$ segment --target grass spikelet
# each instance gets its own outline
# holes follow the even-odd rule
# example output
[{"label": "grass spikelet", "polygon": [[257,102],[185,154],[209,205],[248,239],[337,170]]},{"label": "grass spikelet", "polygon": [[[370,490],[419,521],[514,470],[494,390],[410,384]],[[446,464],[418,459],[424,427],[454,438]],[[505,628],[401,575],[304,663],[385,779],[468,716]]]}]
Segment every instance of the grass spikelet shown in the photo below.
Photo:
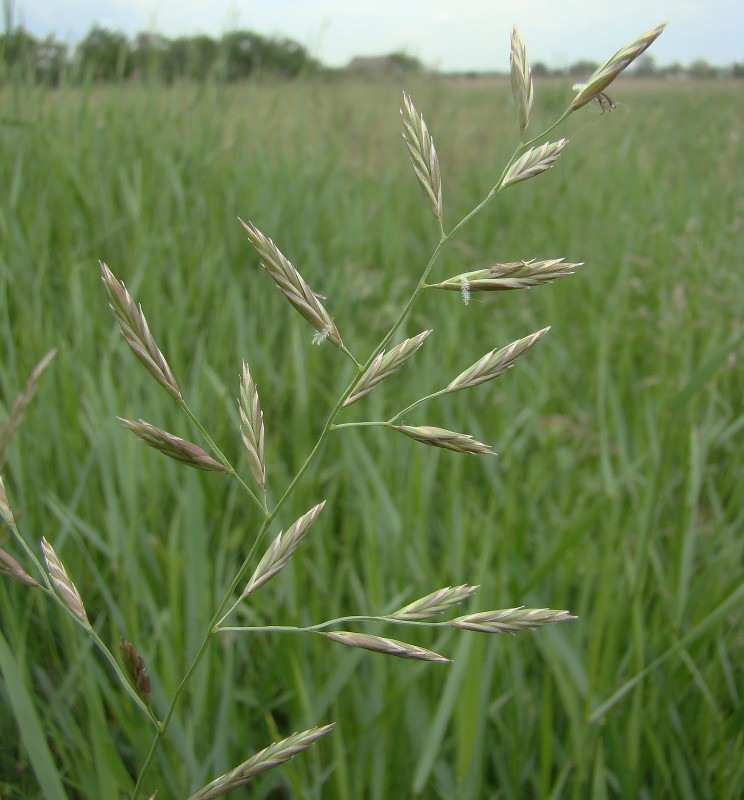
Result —
[{"label": "grass spikelet", "polygon": [[151,681],[144,660],[135,647],[130,642],[123,638],[120,638],[120,649],[128,677],[129,677],[133,687],[139,696],[148,707],[151,703]]},{"label": "grass spikelet", "polygon": [[419,621],[428,619],[443,613],[467,599],[479,588],[478,586],[463,585],[454,587],[446,587],[417,600],[389,616],[395,619],[410,621]]},{"label": "grass spikelet", "polygon": [[392,425],[394,429],[407,436],[421,443],[462,453],[481,455],[496,455],[490,447],[476,440],[472,436],[432,426],[420,426]]},{"label": "grass spikelet", "polygon": [[123,282],[119,281],[103,262],[99,262],[102,274],[102,279],[113,311],[125,340],[134,354],[157,381],[179,402],[183,402],[182,395],[174,376],[165,358],[155,342],[141,308],[132,299]]},{"label": "grass spikelet", "polygon": [[249,370],[248,366],[244,361],[240,385],[239,407],[241,422],[241,433],[243,442],[248,455],[250,471],[262,491],[266,492],[266,472],[263,415],[260,406],[257,389]]},{"label": "grass spikelet", "polygon": [[0,574],[4,575],[22,584],[37,588],[40,588],[40,584],[27,573],[15,559],[2,549],[0,549]]},{"label": "grass spikelet", "polygon": [[376,385],[395,373],[412,357],[432,331],[426,330],[416,336],[405,340],[388,352],[380,352],[362,376],[343,405],[344,408],[354,403],[370,392]]},{"label": "grass spikelet", "polygon": [[9,416],[0,427],[0,467],[2,467],[6,450],[10,441],[21,423],[24,411],[36,393],[41,376],[49,365],[56,354],[56,349],[52,349],[43,357],[32,371],[23,390],[16,399],[13,405]]},{"label": "grass spikelet", "polygon": [[323,509],[326,501],[323,501],[297,520],[284,534],[280,533],[268,548],[243,592],[242,597],[247,596],[262,586],[284,568],[307,533]]},{"label": "grass spikelet", "polygon": [[504,189],[511,185],[534,177],[548,170],[553,164],[565,147],[568,141],[564,138],[554,142],[547,142],[540,146],[527,150],[508,170],[503,180],[500,188]]},{"label": "grass spikelet", "polygon": [[343,348],[343,343],[339,333],[332,319],[320,301],[320,296],[313,292],[296,269],[269,238],[264,235],[253,225],[240,220],[264,267],[275,282],[279,289],[286,298],[299,312],[324,338],[329,338],[338,348]]},{"label": "grass spikelet", "polygon": [[66,607],[81,621],[87,625],[89,624],[87,615],[80,594],[72,581],[68,576],[64,567],[50,543],[43,537],[40,543],[51,581],[58,595]]},{"label": "grass spikelet", "polygon": [[285,763],[301,752],[310,747],[313,743],[333,730],[334,723],[325,726],[314,728],[293,734],[285,739],[270,745],[231,771],[217,778],[209,784],[191,796],[188,800],[206,800],[224,795],[233,790],[245,785],[256,776]]},{"label": "grass spikelet", "polygon": [[142,420],[136,421],[119,418],[123,425],[131,431],[146,444],[167,456],[197,469],[226,473],[231,472],[229,468],[213,459],[205,450],[194,444],[178,437]]},{"label": "grass spikelet", "polygon": [[500,634],[505,633],[512,633],[576,619],[570,612],[564,610],[540,609],[531,609],[523,607],[483,612],[457,618],[449,622],[453,627],[475,631]]},{"label": "grass spikelet", "polygon": [[563,258],[538,261],[534,260],[505,263],[498,263],[490,267],[488,271],[493,280],[500,281],[503,288],[509,289],[528,288],[546,283],[567,275],[573,274],[576,268],[583,266],[583,262],[575,263],[564,262]]},{"label": "grass spikelet", "polygon": [[600,98],[605,88],[625,69],[647,49],[661,34],[666,26],[666,22],[643,34],[631,43],[618,51],[596,70],[580,88],[569,107],[569,111],[574,111],[596,98]]},{"label": "grass spikelet", "polygon": [[339,631],[325,631],[320,634],[331,640],[350,646],[397,657],[437,663],[450,663],[452,660],[430,650],[392,639],[363,633]]},{"label": "grass spikelet", "polygon": [[15,525],[15,519],[7,497],[2,476],[0,476],[0,515],[9,526]]},{"label": "grass spikelet", "polygon": [[500,349],[494,349],[454,379],[445,389],[448,393],[473,387],[493,379],[501,375],[512,367],[517,359],[526,352],[549,331],[551,327],[546,327],[521,339],[515,341]]},{"label": "grass spikelet", "polygon": [[403,96],[404,106],[401,110],[404,129],[403,136],[410,155],[415,173],[432,207],[434,213],[441,225],[443,218],[443,211],[441,177],[438,159],[433,140],[424,121],[423,116],[417,112],[409,95],[405,92]]},{"label": "grass spikelet", "polygon": [[509,291],[530,288],[551,282],[556,279],[573,273],[583,263],[567,263],[560,259],[523,261],[495,264],[489,268],[464,273],[451,277],[440,283],[427,285],[427,288],[436,288],[451,291],[472,292]]},{"label": "grass spikelet", "polygon": [[511,37],[511,51],[510,58],[512,91],[518,113],[520,132],[524,132],[528,125],[533,103],[533,85],[531,71],[527,59],[525,47],[514,26]]}]

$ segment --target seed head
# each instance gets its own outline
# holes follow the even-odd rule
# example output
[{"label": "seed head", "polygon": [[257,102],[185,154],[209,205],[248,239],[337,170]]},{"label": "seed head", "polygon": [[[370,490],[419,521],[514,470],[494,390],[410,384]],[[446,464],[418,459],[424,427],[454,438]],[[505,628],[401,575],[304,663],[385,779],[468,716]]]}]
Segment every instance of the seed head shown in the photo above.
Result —
[{"label": "seed head", "polygon": [[580,88],[569,107],[569,111],[574,111],[596,98],[600,97],[607,86],[651,45],[661,34],[666,26],[666,22],[649,31],[618,51],[595,71]]}]

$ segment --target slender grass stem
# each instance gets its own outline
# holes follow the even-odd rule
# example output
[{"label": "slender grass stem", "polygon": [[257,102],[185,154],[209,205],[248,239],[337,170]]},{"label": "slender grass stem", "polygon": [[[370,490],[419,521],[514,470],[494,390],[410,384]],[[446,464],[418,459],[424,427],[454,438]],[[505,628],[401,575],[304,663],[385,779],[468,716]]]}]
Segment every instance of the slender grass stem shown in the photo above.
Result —
[{"label": "slender grass stem", "polygon": [[407,317],[412,309],[422,290],[430,273],[440,254],[444,245],[449,237],[443,234],[428,262],[421,276],[417,285],[397,319],[382,340],[374,350],[364,365],[365,369],[369,367],[378,354],[383,351]]},{"label": "slender grass stem", "polygon": [[331,430],[336,430],[344,428],[367,427],[389,427],[389,423],[384,421],[361,421],[359,422],[354,422],[334,424],[331,426]]},{"label": "slender grass stem", "polygon": [[29,559],[33,562],[39,573],[45,585],[44,590],[54,594],[51,583],[46,571],[38,558],[26,540],[21,534],[15,523],[11,523],[10,527],[14,537],[22,547]]},{"label": "slender grass stem", "polygon": [[[336,425],[335,420],[359,379],[356,374],[332,409],[320,434],[305,460],[274,507],[270,512],[250,488],[239,478],[241,484],[264,514],[264,521],[250,550],[237,572],[215,614],[192,662],[176,690],[166,713],[156,733],[132,794],[132,800],[139,798],[144,780],[180,698],[207,651],[211,637],[218,632],[247,631],[318,632],[329,625],[352,621],[381,621],[407,624],[403,621],[380,617],[345,617],[305,628],[295,628],[288,626],[249,628],[222,626],[223,622],[241,602],[241,597],[227,610],[230,599],[245,576],[261,542],[272,522],[300,482],[317,456],[330,433],[336,429],[348,427],[385,427],[420,404],[443,393],[437,392],[413,404],[387,422],[345,423]],[[345,346],[342,350],[362,373],[384,349],[407,318],[424,288],[429,275],[448,240],[482,209],[500,190],[507,172],[523,150],[555,128],[568,115],[567,111],[559,120],[530,142],[518,145],[502,172],[498,182],[484,199],[466,215],[446,234],[440,221],[440,238],[425,267],[416,286],[396,320],[362,366]],[[182,403],[184,410],[205,438],[218,458],[238,477],[230,463],[186,404]],[[449,623],[426,623],[433,625],[446,625]]]},{"label": "slender grass stem", "polygon": [[246,492],[265,515],[267,513],[266,498],[260,499],[247,483],[243,480],[232,465],[228,458],[224,455],[202,424],[194,414],[186,403],[182,401],[181,405],[184,411],[205,439],[213,452],[221,463],[230,470],[230,474],[234,477]]},{"label": "slender grass stem", "polygon": [[204,638],[196,655],[175,691],[168,709],[154,737],[145,760],[140,770],[138,778],[132,793],[132,800],[137,800],[142,790],[144,780],[161,742],[165,735],[179,699],[199,665],[208,648],[212,629]]},{"label": "slender grass stem", "polygon": [[[351,424],[334,425],[335,420],[357,382],[356,374],[332,409],[318,438],[305,460],[272,511],[266,517],[250,551],[233,579],[227,592],[210,623],[209,628],[192,662],[172,697],[169,707],[156,733],[132,794],[132,800],[138,800],[144,780],[162,739],[165,735],[179,699],[207,651],[210,639],[216,632],[232,630],[228,627],[220,627],[221,623],[241,602],[240,598],[224,613],[232,596],[246,573],[261,541],[272,522],[314,461],[333,428],[354,426]],[[360,369],[367,369],[376,357],[387,345],[408,316],[425,285],[426,280],[449,237],[489,201],[491,195],[459,223],[449,235],[442,234],[414,290],[394,323]],[[232,470],[232,466],[185,403],[183,403],[184,410],[203,435],[215,454]],[[264,510],[263,506],[252,491],[246,487],[254,501]],[[371,425],[385,426],[390,423],[378,422]],[[358,366],[358,362],[346,351]]]},{"label": "slender grass stem", "polygon": [[520,144],[520,152],[532,146],[545,137],[559,126],[572,112],[570,108],[567,108],[555,122],[551,124],[548,128],[544,129],[541,133],[529,140]]},{"label": "slender grass stem", "polygon": [[568,108],[557,120],[533,138],[527,141],[520,141],[515,150],[503,169],[501,174],[497,182],[485,198],[466,215],[451,229],[449,233],[443,234],[442,243],[446,242],[470,220],[478,214],[500,191],[505,177],[508,171],[524,151],[545,137],[560,125],[572,112]]},{"label": "slender grass stem", "polygon": [[432,626],[447,627],[451,624],[446,621],[439,621],[433,622],[418,620],[405,620],[385,615],[378,616],[368,615],[354,615],[340,617],[310,626],[285,626],[281,625],[271,626],[226,626],[218,628],[222,632],[233,632],[258,633],[262,632],[291,633],[311,633],[321,631],[339,625],[362,622],[367,623],[382,623],[406,626]]},{"label": "slender grass stem", "polygon": [[181,406],[183,410],[205,439],[213,452],[224,466],[234,472],[232,465],[213,440],[211,436],[186,403],[182,401]]},{"label": "slender grass stem", "polygon": [[10,526],[14,537],[19,543],[28,557],[35,565],[44,583],[39,589],[49,596],[61,609],[65,613],[90,636],[96,646],[110,665],[125,690],[133,700],[150,719],[157,728],[161,724],[150,707],[147,706],[133,689],[115,657],[98,635],[91,625],[78,618],[65,604],[53,588],[47,572],[34,552],[21,534],[14,522]]},{"label": "slender grass stem", "polygon": [[352,361],[359,371],[363,370],[363,365],[359,363],[351,352],[350,352],[346,346],[342,346],[342,352]]},{"label": "slender grass stem", "polygon": [[[358,381],[355,375],[333,408],[315,444],[274,508],[266,517],[250,551],[233,579],[227,592],[211,621],[208,629],[192,662],[176,690],[161,724],[156,733],[132,794],[132,800],[137,800],[141,793],[144,779],[154,758],[161,741],[164,737],[178,701],[207,651],[210,639],[219,629],[219,624],[227,616],[224,612],[239,583],[243,579],[270,524],[279,512],[313,462],[334,426],[334,421]],[[399,317],[364,365],[365,370],[383,349],[403,322],[413,306],[442,247],[443,239],[440,242],[432,255],[417,286]],[[184,403],[184,408],[224,464],[233,469],[188,407]],[[230,609],[230,613],[240,602],[239,598]],[[256,496],[250,492],[255,501],[264,508]]]},{"label": "slender grass stem", "polygon": [[443,395],[447,393],[446,388],[438,391],[421,398],[397,413],[391,418],[387,422],[388,425],[392,425],[398,420],[411,412],[416,408],[426,403],[435,398]]},{"label": "slender grass stem", "polygon": [[135,703],[148,717],[156,728],[160,729],[161,723],[153,711],[151,707],[146,704],[132,687],[127,677],[124,673],[114,655],[100,638],[93,627],[89,625],[83,625],[68,611],[69,614],[84,628],[115,673],[120,683]]}]

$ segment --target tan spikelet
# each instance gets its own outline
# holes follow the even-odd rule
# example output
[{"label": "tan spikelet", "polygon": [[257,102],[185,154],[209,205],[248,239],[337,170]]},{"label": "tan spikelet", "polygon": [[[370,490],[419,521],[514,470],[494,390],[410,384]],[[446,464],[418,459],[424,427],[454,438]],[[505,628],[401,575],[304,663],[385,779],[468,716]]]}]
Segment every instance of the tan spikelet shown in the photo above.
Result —
[{"label": "tan spikelet", "polygon": [[359,400],[371,391],[375,386],[401,369],[404,364],[412,357],[432,331],[426,330],[416,336],[402,342],[388,352],[382,351],[376,358],[362,376],[342,406],[346,407]]},{"label": "tan spikelet", "polygon": [[323,501],[297,520],[286,532],[278,535],[267,550],[249,581],[241,597],[247,596],[261,587],[285,567],[295,551],[323,509],[326,501]]},{"label": "tan spikelet", "polygon": [[511,38],[511,52],[510,57],[512,90],[518,113],[520,132],[524,132],[528,125],[533,103],[533,85],[531,71],[527,59],[525,47],[514,26]]},{"label": "tan spikelet", "polygon": [[239,408],[241,420],[241,435],[249,460],[249,467],[254,478],[262,491],[266,492],[266,471],[263,416],[260,406],[257,388],[250,374],[248,366],[244,361],[240,387]]},{"label": "tan spikelet", "polygon": [[119,281],[104,263],[100,262],[103,283],[109,298],[111,308],[117,320],[124,338],[134,354],[157,381],[162,386],[178,401],[182,403],[182,396],[174,376],[165,358],[155,342],[141,308],[135,304],[123,282]]},{"label": "tan spikelet", "polygon": [[439,663],[449,663],[451,660],[433,651],[393,639],[362,633],[339,631],[326,631],[321,634],[331,640],[351,647],[360,648],[392,656],[408,659]]},{"label": "tan spikelet", "polygon": [[410,155],[415,173],[432,207],[434,213],[441,224],[443,213],[441,175],[435,145],[422,116],[417,112],[409,95],[404,92],[403,97],[404,106],[401,110],[404,129],[403,136]]},{"label": "tan spikelet", "polygon": [[297,270],[281,252],[271,239],[267,237],[253,225],[240,220],[265,269],[272,278],[283,295],[316,330],[319,335],[316,342],[328,337],[338,348],[343,348],[343,342],[333,320],[320,301],[320,296],[310,288]]},{"label": "tan spikelet", "polygon": [[547,142],[541,146],[528,149],[508,170],[502,182],[501,186],[502,190],[513,184],[530,179],[548,170],[553,164],[567,144],[568,139],[561,139],[555,142]]},{"label": "tan spikelet", "polygon": [[6,493],[3,479],[0,475],[0,515],[5,522],[10,526],[15,526],[15,518]]},{"label": "tan spikelet", "polygon": [[573,273],[583,263],[567,263],[561,258],[541,261],[522,261],[496,264],[489,268],[467,272],[451,277],[440,283],[428,285],[427,288],[436,288],[463,293],[464,288],[471,292],[509,291],[530,288],[551,282],[556,279]]},{"label": "tan spikelet", "polygon": [[4,575],[22,584],[36,588],[40,588],[40,584],[25,571],[17,561],[4,550],[0,549],[0,575]]},{"label": "tan spikelet", "polygon": [[425,620],[444,613],[470,597],[480,587],[476,586],[463,585],[454,587],[446,587],[417,600],[389,616],[395,619],[411,621]]},{"label": "tan spikelet", "polygon": [[511,368],[519,357],[525,353],[551,329],[547,327],[514,342],[501,349],[494,349],[454,379],[446,388],[447,393],[474,387],[496,378]]},{"label": "tan spikelet", "polygon": [[606,88],[614,81],[616,77],[644,52],[661,34],[666,26],[666,22],[645,33],[628,45],[619,50],[598,68],[581,87],[568,108],[573,112],[601,95]]},{"label": "tan spikelet", "polygon": [[80,594],[72,581],[67,574],[64,566],[58,557],[52,546],[46,539],[42,537],[41,544],[42,550],[51,581],[58,595],[66,607],[76,615],[83,622],[89,625],[87,615]]},{"label": "tan spikelet", "polygon": [[453,627],[470,630],[489,633],[513,633],[545,626],[551,624],[577,619],[570,612],[563,610],[556,610],[543,608],[537,609],[519,607],[515,608],[483,612],[457,618],[449,622]]},{"label": "tan spikelet", "polygon": [[207,452],[200,447],[142,420],[136,421],[120,418],[121,423],[131,431],[146,444],[167,456],[187,465],[198,469],[225,473],[230,472],[229,468],[213,459]]},{"label": "tan spikelet", "polygon": [[217,778],[191,796],[188,800],[207,800],[224,795],[246,784],[259,775],[285,763],[309,747],[319,739],[332,731],[334,727],[334,723],[325,726],[314,728],[294,734],[263,749],[248,760],[229,772]]},{"label": "tan spikelet", "polygon": [[432,426],[420,426],[392,425],[395,430],[421,443],[462,453],[481,455],[496,455],[490,447],[476,440],[472,436]]}]

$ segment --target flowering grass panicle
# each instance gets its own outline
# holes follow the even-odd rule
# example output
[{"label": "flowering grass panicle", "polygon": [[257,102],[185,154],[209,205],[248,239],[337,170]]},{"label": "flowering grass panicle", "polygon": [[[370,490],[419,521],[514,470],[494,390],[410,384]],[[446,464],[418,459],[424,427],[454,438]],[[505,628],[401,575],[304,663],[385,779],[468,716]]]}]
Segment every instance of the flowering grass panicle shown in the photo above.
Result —
[{"label": "flowering grass panicle", "polygon": [[[374,428],[389,436],[396,432],[413,441],[448,451],[442,459],[468,455],[496,455],[491,447],[466,434],[411,419],[425,403],[441,396],[474,388],[503,375],[549,331],[547,326],[487,353],[442,388],[423,395],[389,419],[358,420],[346,410],[394,375],[403,375],[433,330],[427,329],[390,347],[424,292],[433,288],[460,292],[467,302],[472,292],[509,291],[541,285],[572,273],[580,264],[559,258],[512,261],[518,254],[501,253],[490,268],[464,270],[450,278],[429,279],[450,241],[504,189],[551,171],[566,148],[567,138],[550,141],[547,137],[567,116],[600,95],[616,76],[652,44],[664,29],[660,25],[616,53],[591,76],[555,123],[527,142],[523,138],[537,100],[525,47],[515,27],[511,37],[511,81],[520,139],[492,191],[455,225],[445,232],[440,164],[430,129],[408,93],[403,95],[403,136],[415,175],[436,218],[439,238],[427,264],[416,274],[400,276],[409,281],[409,293],[391,326],[367,354],[351,353],[323,302],[277,245],[252,223],[240,222],[258,259],[280,292],[314,329],[317,342],[330,340],[354,366],[344,361],[345,384],[329,407],[319,412],[318,437],[292,477],[282,485],[281,470],[266,472],[266,450],[282,424],[266,427],[257,387],[246,361],[240,373],[234,438],[222,449],[192,410],[154,338],[140,306],[104,263],[99,268],[112,312],[126,342],[137,359],[176,402],[203,444],[186,440],[143,420],[120,419],[124,426],[148,446],[181,463],[203,471],[222,473],[249,502],[241,532],[245,547],[231,560],[213,565],[214,585],[203,596],[214,599],[214,608],[198,610],[205,617],[200,637],[191,631],[185,671],[159,684],[157,664],[148,656],[152,674],[139,650],[123,635],[119,641],[119,657],[115,657],[91,624],[80,594],[48,539],[41,540],[45,571],[18,530],[17,523],[0,478],[0,515],[30,560],[36,560],[44,586],[34,580],[8,552],[0,549],[0,573],[31,588],[40,588],[61,605],[106,660],[117,680],[153,730],[147,753],[134,749],[127,755],[137,774],[130,800],[153,795],[151,771],[176,718],[178,738],[189,737],[200,721],[175,714],[187,697],[200,697],[193,680],[207,651],[228,637],[279,634],[313,636],[325,648],[326,642],[408,660],[446,664],[452,659],[420,645],[366,630],[346,630],[346,626],[407,629],[412,625],[426,636],[435,628],[490,634],[517,633],[577,619],[568,610],[517,607],[464,614],[448,621],[440,618],[473,598],[478,587],[465,583],[433,591],[393,612],[346,616],[302,626],[285,619],[280,604],[258,603],[255,596],[294,560],[299,570],[301,545],[327,504],[319,501],[274,538],[261,554],[262,544],[288,513],[290,500],[299,484],[311,477],[328,438],[350,428]],[[188,800],[206,800],[234,791],[268,770],[279,767],[332,732],[332,722],[281,738],[196,791]],[[52,352],[38,365],[7,424],[0,431],[0,457],[51,358]],[[245,479],[227,457],[235,444],[248,459]],[[281,624],[230,625],[232,615],[255,622],[264,615],[277,617]],[[205,764],[219,758],[203,744]],[[346,597],[343,584],[331,589]],[[338,572],[339,584],[348,579],[347,573]],[[329,362],[339,354],[328,347]],[[134,624],[122,614],[120,624]],[[445,636],[436,647],[449,645]],[[394,609],[402,600],[389,600]],[[273,402],[268,391],[263,402]],[[251,668],[261,668],[257,657]]]}]

